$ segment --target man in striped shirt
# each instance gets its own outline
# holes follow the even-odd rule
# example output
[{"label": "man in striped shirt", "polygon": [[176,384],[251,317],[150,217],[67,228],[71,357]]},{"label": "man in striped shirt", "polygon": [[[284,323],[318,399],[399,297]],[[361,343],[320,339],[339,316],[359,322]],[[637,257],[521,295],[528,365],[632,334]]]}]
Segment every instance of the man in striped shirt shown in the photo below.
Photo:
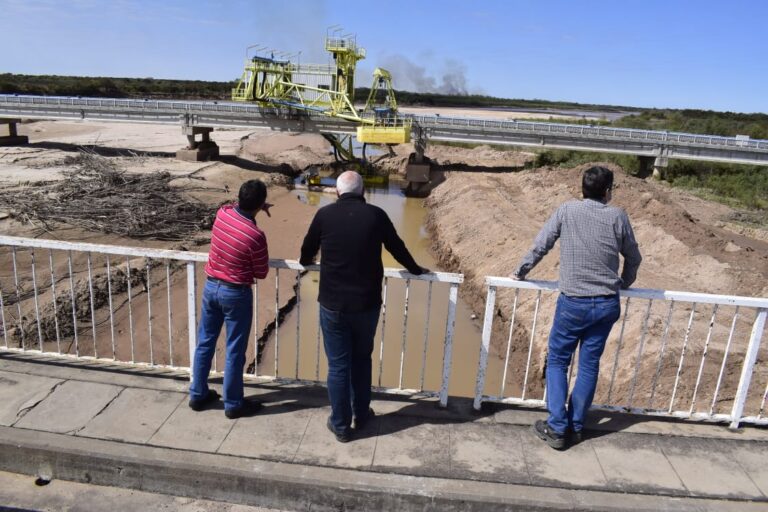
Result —
[{"label": "man in striped shirt", "polygon": [[253,314],[252,285],[256,279],[264,279],[268,272],[268,250],[266,235],[256,224],[255,215],[262,210],[269,216],[270,203],[266,203],[267,190],[264,183],[258,180],[250,180],[241,185],[238,203],[225,205],[218,210],[212,229],[211,244],[208,261],[205,267],[207,278],[203,293],[201,319],[198,328],[198,344],[195,352],[189,406],[196,411],[202,410],[219,399],[219,394],[214,390],[209,389],[207,381],[222,325],[226,323],[226,357],[223,392],[223,399],[226,418],[234,419],[250,415],[260,408],[261,404],[254,400],[244,400],[243,383],[243,370]]}]

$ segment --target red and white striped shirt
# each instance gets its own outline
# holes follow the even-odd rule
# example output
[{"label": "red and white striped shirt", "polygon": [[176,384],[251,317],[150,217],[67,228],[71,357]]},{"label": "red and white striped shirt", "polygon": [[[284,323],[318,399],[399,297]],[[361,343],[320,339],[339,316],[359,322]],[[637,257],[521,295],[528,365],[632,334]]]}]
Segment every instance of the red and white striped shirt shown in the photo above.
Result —
[{"label": "red and white striped shirt", "polygon": [[206,274],[211,277],[238,284],[252,284],[255,279],[264,279],[268,272],[268,263],[269,259],[267,241],[265,233],[257,227],[255,220],[247,217],[237,211],[236,205],[224,205],[217,212],[212,231],[211,244],[208,261],[205,267]]}]

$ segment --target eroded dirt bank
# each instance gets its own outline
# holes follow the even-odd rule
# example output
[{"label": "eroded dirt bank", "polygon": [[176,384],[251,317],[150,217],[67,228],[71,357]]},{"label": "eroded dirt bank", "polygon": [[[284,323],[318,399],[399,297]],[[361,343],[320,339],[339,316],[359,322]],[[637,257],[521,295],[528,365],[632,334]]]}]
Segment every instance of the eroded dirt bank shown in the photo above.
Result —
[{"label": "eroded dirt bank", "polygon": [[[486,295],[485,276],[507,276],[520,261],[549,215],[564,201],[580,197],[580,176],[586,165],[571,169],[545,168],[515,172],[448,172],[444,183],[437,187],[426,201],[429,212],[427,222],[438,261],[448,269],[465,274],[464,299],[482,316]],[[768,296],[768,243],[726,229],[732,210],[722,205],[711,203],[652,181],[644,181],[627,175],[617,167],[603,163],[614,170],[617,179],[613,203],[627,210],[644,258],[635,287],[750,296]],[[603,358],[603,380],[610,378],[617,360],[616,383],[602,382],[596,399],[605,400],[610,390],[613,399],[632,395],[639,407],[651,401],[654,381],[659,383],[655,395],[671,396],[691,308],[690,304],[678,304],[673,312],[670,330],[664,333],[669,304],[654,303],[648,310],[647,301],[630,303],[624,331],[624,342],[616,359],[621,322],[615,327]],[[532,369],[526,388],[527,396],[541,397],[546,341],[554,309],[554,295],[545,293],[539,309],[537,331],[531,333],[536,293],[520,292],[515,327],[509,348],[510,360],[506,393],[518,397],[523,387],[529,343],[533,342]],[[686,351],[675,406],[690,403],[713,308],[699,304]],[[721,308],[716,316],[697,401],[711,401],[734,309]],[[491,371],[501,372],[506,351],[515,292],[501,289],[497,298],[495,329],[492,345]],[[723,404],[732,399],[739,368],[754,312],[737,319],[733,344],[717,403]],[[529,279],[556,280],[558,271],[558,246],[530,274]],[[768,377],[765,366],[758,365],[756,394],[761,395]],[[644,345],[638,360],[640,342]]]}]

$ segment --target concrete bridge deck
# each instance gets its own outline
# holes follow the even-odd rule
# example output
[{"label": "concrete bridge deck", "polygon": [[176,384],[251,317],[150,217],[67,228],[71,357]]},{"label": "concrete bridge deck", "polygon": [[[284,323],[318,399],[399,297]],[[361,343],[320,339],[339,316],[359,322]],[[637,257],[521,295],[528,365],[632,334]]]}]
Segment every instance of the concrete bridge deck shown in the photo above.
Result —
[{"label": "concrete bridge deck", "polygon": [[[607,152],[640,156],[652,160],[654,166],[666,167],[668,158],[760,165],[768,165],[768,141],[738,137],[725,137],[697,134],[543,122],[493,120],[478,118],[456,118],[433,116],[402,115],[392,121],[407,119],[413,122],[413,138],[417,139],[420,132],[426,140],[515,145],[528,147]],[[187,130],[196,127],[240,127],[302,132],[355,134],[358,124],[314,112],[248,103],[101,98],[55,97],[0,94],[0,116],[13,119],[66,119],[180,124]]]},{"label": "concrete bridge deck", "polygon": [[749,427],[733,433],[722,426],[596,412],[586,441],[564,452],[556,452],[532,436],[528,425],[545,413],[497,405],[479,415],[472,412],[471,401],[452,398],[448,409],[438,409],[433,401],[377,396],[373,404],[378,419],[349,444],[337,443],[324,426],[329,411],[324,388],[280,385],[247,385],[246,394],[265,401],[263,412],[253,417],[229,421],[220,408],[196,413],[187,408],[186,377],[183,373],[0,351],[0,470],[171,494],[293,510],[604,510],[755,511],[768,509],[768,429]]}]

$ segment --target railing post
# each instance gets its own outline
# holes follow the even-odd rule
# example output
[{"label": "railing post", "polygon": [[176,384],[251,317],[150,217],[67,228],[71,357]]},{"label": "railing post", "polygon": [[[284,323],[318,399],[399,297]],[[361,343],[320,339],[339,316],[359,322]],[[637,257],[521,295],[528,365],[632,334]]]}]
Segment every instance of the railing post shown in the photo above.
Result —
[{"label": "railing post", "polygon": [[455,316],[458,292],[458,284],[454,283],[450,285],[449,295],[449,299],[446,323],[446,329],[443,366],[442,381],[439,397],[439,403],[441,407],[447,407],[448,392],[452,362],[452,345],[455,322]]},{"label": "railing post", "polygon": [[745,357],[731,415],[731,420],[730,429],[738,429],[743,412],[753,371],[760,346],[762,334],[765,327],[766,319],[768,315],[768,309],[762,308],[758,311],[752,330],[749,343]]},{"label": "railing post", "polygon": [[482,403],[482,397],[484,388],[487,365],[495,306],[496,294],[496,286],[490,285],[488,289],[484,317],[484,321],[481,341],[480,356],[478,367],[475,395],[473,406],[475,410],[480,410]]},{"label": "railing post", "polygon": [[188,335],[189,351],[189,360],[190,382],[194,379],[194,374],[193,370],[194,364],[194,356],[197,342],[196,337],[196,283],[196,274],[195,263],[190,261],[186,263],[187,279]]}]

